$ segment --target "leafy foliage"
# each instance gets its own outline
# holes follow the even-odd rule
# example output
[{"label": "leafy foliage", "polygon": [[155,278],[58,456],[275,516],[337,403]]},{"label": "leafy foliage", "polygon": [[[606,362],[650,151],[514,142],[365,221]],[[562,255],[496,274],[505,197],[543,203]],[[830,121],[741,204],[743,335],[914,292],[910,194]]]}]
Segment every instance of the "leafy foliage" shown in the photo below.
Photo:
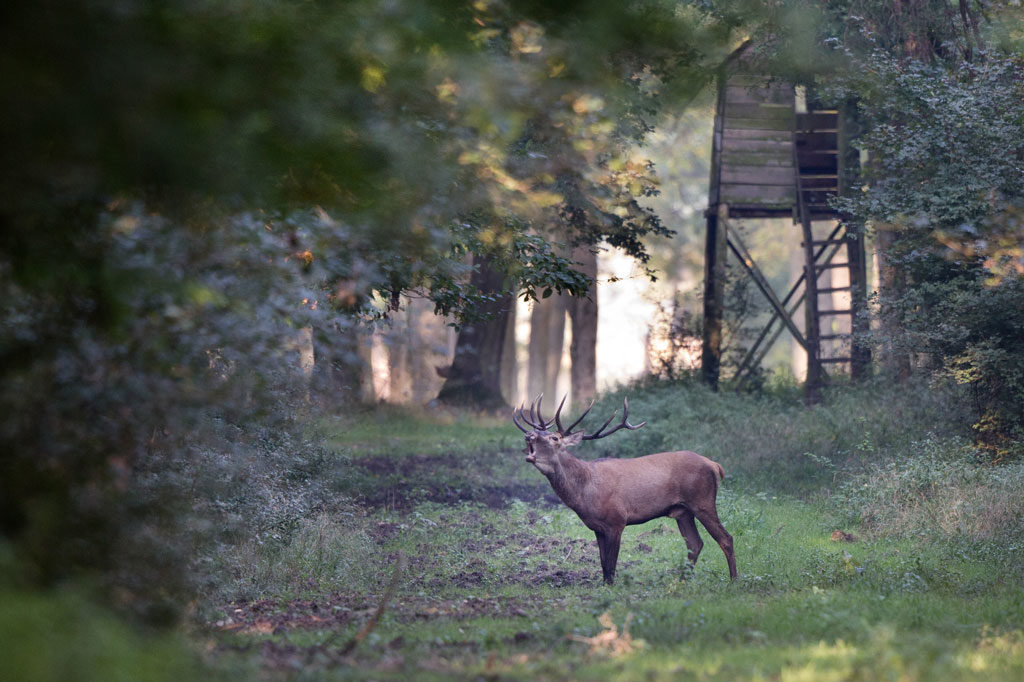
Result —
[{"label": "leafy foliage", "polygon": [[[645,238],[668,233],[634,198],[654,191],[649,166],[626,151],[649,128],[663,73],[679,73],[675,92],[699,85],[728,48],[729,35],[699,10],[679,12],[674,3],[599,3],[588,7],[452,0],[324,3],[216,0],[125,3],[101,0],[11,6],[2,12],[0,159],[0,291],[5,325],[0,332],[0,430],[5,454],[0,475],[0,530],[17,550],[25,577],[43,585],[81,574],[97,576],[121,605],[155,622],[174,620],[201,565],[223,533],[259,534],[268,516],[296,514],[308,503],[270,472],[287,471],[307,446],[298,425],[317,405],[318,390],[351,395],[357,325],[384,318],[403,292],[430,296],[440,312],[468,318],[493,293],[471,288],[472,255],[503,265],[507,288],[529,297],[584,292],[590,284],[551,242],[595,245],[603,239],[644,260]],[[245,503],[225,493],[244,480],[267,492]]]},{"label": "leafy foliage", "polygon": [[1024,120],[1019,103],[1024,95],[1024,69],[1019,56],[991,50],[976,55],[983,34],[968,29],[963,35],[944,29],[931,32],[935,41],[927,50],[912,49],[907,40],[924,35],[923,27],[897,22],[887,31],[870,31],[871,19],[850,17],[850,36],[832,41],[850,62],[850,68],[826,89],[836,101],[855,97],[865,133],[858,142],[867,153],[864,192],[839,200],[839,207],[874,230],[884,248],[884,267],[891,268],[906,285],[883,288],[878,299],[884,324],[871,335],[877,344],[924,359],[924,365],[972,388],[978,440],[997,459],[1019,456],[1024,413],[1019,369],[1024,363],[1020,318],[1024,248],[1020,220],[1024,198],[1024,157],[1020,148],[1007,142],[1024,137]]},{"label": "leafy foliage", "polygon": [[154,621],[165,621],[179,612],[183,594],[202,573],[181,571],[179,561],[196,557],[194,549],[237,526],[254,533],[264,513],[238,509],[224,497],[242,479],[268,475],[276,467],[284,468],[296,445],[271,448],[269,457],[251,438],[253,423],[287,434],[303,406],[305,383],[297,345],[298,326],[320,326],[324,311],[300,302],[311,290],[301,259],[293,257],[283,236],[270,231],[254,215],[231,218],[232,229],[206,232],[203,241],[171,222],[131,207],[104,217],[102,288],[71,298],[81,308],[70,318],[66,309],[53,305],[50,290],[22,288],[8,279],[4,282],[4,318],[15,323],[2,331],[5,370],[0,399],[5,415],[2,434],[9,453],[2,462],[0,526],[24,557],[26,577],[48,583],[82,571],[98,571],[122,604]]}]

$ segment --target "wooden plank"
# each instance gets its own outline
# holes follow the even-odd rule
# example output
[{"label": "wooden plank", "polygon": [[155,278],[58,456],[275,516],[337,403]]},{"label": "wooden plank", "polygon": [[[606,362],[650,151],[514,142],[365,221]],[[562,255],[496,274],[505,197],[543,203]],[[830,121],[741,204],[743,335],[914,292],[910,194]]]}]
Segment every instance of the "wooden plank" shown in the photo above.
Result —
[{"label": "wooden plank", "polygon": [[[729,76],[727,80],[727,86],[752,87],[766,87],[774,83],[770,77],[762,75],[742,74],[737,73]],[[774,81],[775,84],[780,81]]]},{"label": "wooden plank", "polygon": [[[793,135],[782,130],[733,130],[722,130],[722,150],[730,150],[752,152],[756,151],[765,152],[771,151],[788,154],[793,157]],[[744,145],[743,142],[771,142],[768,144]]]},{"label": "wooden plank", "polygon": [[731,184],[778,185],[795,187],[795,179],[792,167],[787,168],[778,166],[736,166],[728,164],[723,164],[721,175],[721,182]]},{"label": "wooden plank", "polygon": [[792,204],[780,204],[775,206],[732,204],[730,206],[730,213],[733,217],[750,219],[757,218],[776,218],[791,219],[793,211]]},{"label": "wooden plank", "polygon": [[724,124],[726,130],[750,130],[783,131],[790,134],[792,133],[792,121],[791,117],[775,119],[767,118],[743,118],[734,117],[725,119]]},{"label": "wooden plank", "polygon": [[762,185],[727,183],[723,182],[720,186],[721,202],[732,204],[755,205],[779,208],[792,205],[795,201],[795,188],[792,184],[787,186],[777,185]]},{"label": "wooden plank", "polygon": [[725,89],[722,85],[723,76],[721,74],[718,79],[719,85],[717,93],[712,142],[712,153],[708,200],[710,208],[715,209],[719,202],[719,187],[723,140],[722,136],[723,114],[725,103]]},{"label": "wooden plank", "polygon": [[770,140],[783,143],[791,147],[793,138],[792,131],[784,130],[773,130],[743,129],[732,127],[723,127],[723,140],[744,139],[755,139]]},{"label": "wooden plank", "polygon": [[725,96],[727,103],[746,103],[755,104],[766,103],[787,105],[791,109],[795,100],[792,88],[781,84],[775,84],[771,86],[754,86],[734,85],[730,83],[726,88]]},{"label": "wooden plank", "polygon": [[758,103],[751,104],[747,103],[740,104],[732,103],[727,103],[725,107],[725,126],[729,127],[732,119],[766,120],[775,121],[783,120],[790,124],[792,129],[794,113],[791,107]]},{"label": "wooden plank", "polygon": [[721,203],[714,207],[716,211],[707,213],[706,224],[704,301],[704,320],[702,342],[702,373],[704,381],[710,385],[713,390],[717,390],[720,369],[725,293],[726,263],[728,234],[729,208],[727,204]]},{"label": "wooden plank", "polygon": [[739,166],[776,167],[786,168],[792,170],[792,165],[791,158],[785,157],[783,153],[774,152],[740,151],[729,150],[722,153],[722,163],[726,165]]}]

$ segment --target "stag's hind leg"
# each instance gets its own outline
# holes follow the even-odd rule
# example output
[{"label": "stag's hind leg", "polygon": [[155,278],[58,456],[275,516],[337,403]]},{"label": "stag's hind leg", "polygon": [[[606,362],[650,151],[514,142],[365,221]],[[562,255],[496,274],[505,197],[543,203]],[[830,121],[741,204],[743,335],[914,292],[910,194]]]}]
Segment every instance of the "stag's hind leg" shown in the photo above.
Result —
[{"label": "stag's hind leg", "polygon": [[733,539],[720,522],[716,509],[712,507],[702,509],[694,509],[694,514],[720,546],[727,560],[731,580],[735,580],[738,576],[734,554]]},{"label": "stag's hind leg", "polygon": [[691,566],[695,565],[703,546],[703,542],[699,534],[695,523],[694,516],[689,510],[682,510],[675,516],[679,530],[686,543],[688,550],[688,558]]}]

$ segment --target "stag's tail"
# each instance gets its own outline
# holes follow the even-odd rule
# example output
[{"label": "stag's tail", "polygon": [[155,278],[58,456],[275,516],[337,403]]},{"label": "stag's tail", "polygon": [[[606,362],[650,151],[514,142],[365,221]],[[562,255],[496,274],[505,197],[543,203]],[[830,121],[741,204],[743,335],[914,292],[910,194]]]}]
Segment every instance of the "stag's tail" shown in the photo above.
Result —
[{"label": "stag's tail", "polygon": [[725,473],[723,467],[717,462],[712,462],[717,473],[718,482],[724,481]]}]

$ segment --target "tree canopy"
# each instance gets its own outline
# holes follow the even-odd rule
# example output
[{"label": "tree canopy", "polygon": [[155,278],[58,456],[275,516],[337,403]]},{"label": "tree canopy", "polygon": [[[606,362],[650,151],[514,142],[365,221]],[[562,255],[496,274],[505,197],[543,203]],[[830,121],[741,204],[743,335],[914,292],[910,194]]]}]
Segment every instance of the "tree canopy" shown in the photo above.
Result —
[{"label": "tree canopy", "polygon": [[[657,191],[655,170],[636,149],[666,107],[680,107],[714,80],[716,69],[742,39],[757,35],[766,69],[786,78],[830,80],[840,95],[858,97],[865,121],[869,190],[848,209],[876,229],[891,224],[902,240],[889,255],[915,273],[912,287],[890,305],[937,363],[981,391],[979,424],[996,424],[992,444],[1002,454],[1020,439],[1019,416],[993,407],[1021,405],[1021,377],[1002,370],[1019,361],[1021,152],[1019,27],[1010,22],[1015,3],[985,3],[989,24],[973,3],[911,2],[840,1],[648,0],[552,3],[527,0],[356,0],[347,2],[43,0],[0,9],[0,372],[0,430],[5,454],[0,471],[0,531],[21,557],[26,579],[46,583],[80,571],[96,572],[126,605],[157,621],[175,616],[180,562],[266,520],[257,501],[232,498],[229,484],[267,479],[276,461],[308,446],[291,427],[308,408],[293,336],[310,327],[321,342],[339,341],[342,365],[353,326],[384,315],[404,292],[428,296],[439,311],[469,320],[493,294],[473,287],[474,255],[497,266],[506,289],[528,297],[586,292],[590,282],[554,245],[611,245],[647,263],[649,241],[670,231],[641,199]],[[942,324],[984,299],[992,314],[964,315],[950,335]],[[272,494],[299,506],[284,484]]]}]

